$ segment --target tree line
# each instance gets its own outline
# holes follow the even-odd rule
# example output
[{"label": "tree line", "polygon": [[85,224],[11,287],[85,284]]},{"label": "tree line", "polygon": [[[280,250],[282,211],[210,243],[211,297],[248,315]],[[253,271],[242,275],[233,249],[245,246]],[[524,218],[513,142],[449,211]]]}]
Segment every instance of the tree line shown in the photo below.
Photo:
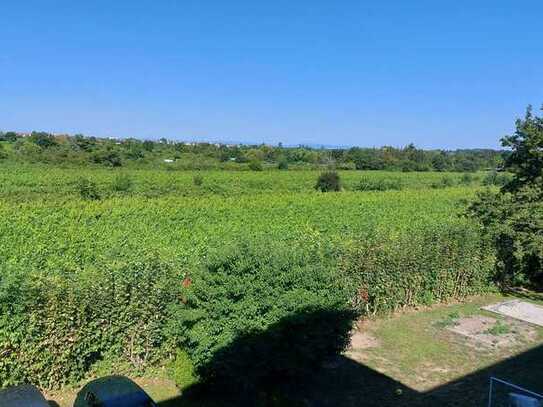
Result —
[{"label": "tree line", "polygon": [[359,147],[326,149],[306,146],[286,147],[280,144],[275,146],[265,144],[253,145],[174,141],[163,138],[159,140],[120,139],[89,137],[80,134],[74,135],[56,135],[45,132],[35,132],[24,134],[10,131],[0,133],[0,159],[11,159],[16,161],[31,162],[77,164],[94,164],[115,167],[126,165],[142,165],[173,164],[178,167],[190,169],[222,168],[233,169],[247,168],[258,171],[266,167],[275,167],[282,169],[302,167],[324,167],[351,170],[432,171],[453,171],[468,172],[499,169],[506,157],[508,152],[489,149],[429,150],[418,148],[412,143],[404,147],[385,146],[377,148],[363,148]]}]

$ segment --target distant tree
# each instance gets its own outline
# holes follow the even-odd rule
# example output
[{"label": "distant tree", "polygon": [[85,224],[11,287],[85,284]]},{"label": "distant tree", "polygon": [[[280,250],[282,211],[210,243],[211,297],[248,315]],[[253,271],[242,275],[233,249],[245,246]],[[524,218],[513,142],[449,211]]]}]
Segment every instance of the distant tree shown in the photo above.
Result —
[{"label": "distant tree", "polygon": [[32,133],[29,139],[32,142],[42,148],[48,148],[56,146],[58,144],[54,136],[48,133],[44,132],[32,132]]},{"label": "distant tree", "polygon": [[143,149],[149,152],[153,151],[154,147],[155,147],[155,143],[149,140],[145,140],[142,144]]},{"label": "distant tree", "polygon": [[0,141],[14,142],[16,141],[18,137],[16,133],[11,131],[9,131],[0,135]]},{"label": "distant tree", "polygon": [[447,170],[448,166],[447,158],[444,152],[439,152],[433,156],[431,162],[433,169],[440,172],[445,171]]},{"label": "distant tree", "polygon": [[118,152],[113,150],[105,150],[101,151],[94,152],[91,157],[91,161],[95,163],[100,164],[107,166],[114,167],[118,167],[122,165],[122,161]]}]

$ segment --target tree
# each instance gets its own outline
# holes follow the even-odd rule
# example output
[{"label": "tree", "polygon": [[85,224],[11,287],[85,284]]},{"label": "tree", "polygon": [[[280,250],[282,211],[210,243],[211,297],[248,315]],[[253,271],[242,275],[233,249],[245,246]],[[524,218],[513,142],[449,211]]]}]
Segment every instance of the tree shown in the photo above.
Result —
[{"label": "tree", "polygon": [[497,192],[489,190],[478,195],[477,199],[469,206],[468,213],[479,221],[487,235],[491,238],[496,248],[497,258],[497,280],[505,284],[526,284],[539,288],[543,287],[543,118],[532,115],[532,108],[528,107],[525,117],[516,121],[516,129],[515,134],[502,138],[502,146],[512,149],[504,164],[504,169],[512,173],[514,177]]},{"label": "tree", "polygon": [[524,120],[516,120],[516,131],[513,135],[507,136],[502,139],[502,145],[511,149],[512,151],[506,158],[504,167],[515,174],[514,180],[507,186],[507,190],[512,192],[517,191],[527,186],[537,186],[541,187],[543,180],[542,176],[543,172],[543,117],[537,117],[532,114],[532,107],[528,106]]},{"label": "tree", "polygon": [[56,141],[54,136],[48,133],[44,132],[32,132],[31,136],[29,137],[30,141],[34,143],[43,149],[53,147],[59,144]]}]

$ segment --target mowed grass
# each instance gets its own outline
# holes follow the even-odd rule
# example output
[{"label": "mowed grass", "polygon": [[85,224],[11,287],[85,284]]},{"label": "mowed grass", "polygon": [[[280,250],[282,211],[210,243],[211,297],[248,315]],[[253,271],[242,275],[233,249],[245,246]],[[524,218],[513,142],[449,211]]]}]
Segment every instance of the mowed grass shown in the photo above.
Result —
[{"label": "mowed grass", "polygon": [[[471,342],[465,338],[448,330],[449,321],[477,315],[486,316],[501,320],[498,315],[482,310],[482,306],[515,298],[497,293],[471,298],[464,302],[437,306],[428,309],[406,312],[388,317],[375,319],[364,324],[363,331],[376,338],[378,346],[371,348],[352,352],[352,357],[370,367],[419,392],[426,392],[486,368],[490,369],[504,360],[512,358],[530,349],[543,345],[543,328],[533,326],[537,336],[531,341],[520,340],[512,346],[491,348],[484,345]],[[522,362],[518,362],[514,368],[522,370]],[[525,376],[530,376],[529,366],[524,371]],[[527,299],[542,304],[541,300]],[[520,384],[525,379],[518,377]]]}]

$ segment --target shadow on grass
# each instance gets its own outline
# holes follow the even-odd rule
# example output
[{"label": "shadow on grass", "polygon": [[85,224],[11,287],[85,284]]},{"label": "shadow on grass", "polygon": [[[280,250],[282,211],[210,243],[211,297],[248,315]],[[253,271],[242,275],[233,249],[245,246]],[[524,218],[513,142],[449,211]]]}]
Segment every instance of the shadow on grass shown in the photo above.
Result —
[{"label": "shadow on grass", "polygon": [[[543,345],[448,383],[424,393],[414,390],[391,378],[349,358],[337,355],[344,346],[350,327],[345,324],[345,316],[319,312],[301,319],[295,316],[282,321],[263,332],[242,336],[215,354],[203,371],[215,374],[210,379],[186,390],[181,396],[158,403],[159,407],[209,407],[252,406],[267,407],[290,406],[294,407],[411,406],[483,406],[487,404],[489,377],[494,376],[507,380],[537,392],[543,392]],[[303,347],[308,343],[322,345],[310,350],[314,358]],[[285,332],[289,332],[288,341],[277,341],[277,338],[285,338]],[[315,335],[324,335],[321,340],[313,341]],[[325,340],[330,334],[335,338],[329,342]],[[228,375],[233,372],[237,372],[236,378]]]}]

